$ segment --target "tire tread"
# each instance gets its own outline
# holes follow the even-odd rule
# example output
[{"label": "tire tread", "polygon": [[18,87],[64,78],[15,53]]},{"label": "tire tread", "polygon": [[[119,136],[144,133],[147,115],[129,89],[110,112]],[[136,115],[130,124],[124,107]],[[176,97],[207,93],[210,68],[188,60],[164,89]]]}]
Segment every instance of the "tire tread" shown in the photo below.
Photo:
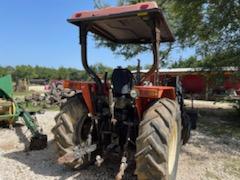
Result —
[{"label": "tire tread", "polygon": [[[177,115],[179,110],[178,105],[175,101],[168,99],[164,98],[159,100],[147,109],[144,113],[142,121],[139,125],[139,135],[136,142],[137,144],[137,152],[135,156],[136,160],[136,170],[135,172],[140,180],[142,179],[146,180],[147,179],[158,179],[167,180],[172,179],[168,173],[167,167],[168,155],[168,141],[173,125],[174,121],[177,121],[178,131],[180,132],[181,121]],[[178,146],[180,146],[180,135],[178,132]]]}]

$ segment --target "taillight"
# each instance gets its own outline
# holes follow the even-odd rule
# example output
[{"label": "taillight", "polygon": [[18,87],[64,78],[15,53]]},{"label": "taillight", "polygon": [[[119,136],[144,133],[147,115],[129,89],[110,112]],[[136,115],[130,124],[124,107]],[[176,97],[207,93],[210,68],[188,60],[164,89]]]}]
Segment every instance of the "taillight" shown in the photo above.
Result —
[{"label": "taillight", "polygon": [[144,4],[140,6],[140,9],[143,10],[148,8],[150,6],[148,4]]},{"label": "taillight", "polygon": [[75,16],[77,18],[78,18],[83,14],[81,13],[76,13]]}]

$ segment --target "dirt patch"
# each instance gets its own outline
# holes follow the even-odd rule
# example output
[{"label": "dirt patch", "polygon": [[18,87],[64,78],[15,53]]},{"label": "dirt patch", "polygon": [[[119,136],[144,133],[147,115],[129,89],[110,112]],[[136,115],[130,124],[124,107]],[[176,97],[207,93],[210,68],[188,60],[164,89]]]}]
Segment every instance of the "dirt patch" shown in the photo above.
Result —
[{"label": "dirt patch", "polygon": [[4,150],[2,151],[7,151],[11,150],[15,148],[14,144],[8,143],[6,144],[2,144],[0,147],[0,149]]},{"label": "dirt patch", "polygon": [[[212,115],[200,109],[199,112],[200,113],[199,126],[197,130],[192,132],[192,136],[190,141],[187,145],[183,146],[179,161],[179,166],[177,180],[224,180],[228,179],[235,180],[240,179],[240,139],[237,134],[240,130],[236,117],[228,115],[224,116],[220,116]],[[48,148],[40,151],[33,151],[31,152],[25,151],[25,146],[28,146],[28,139],[31,137],[25,126],[13,128],[16,130],[4,129],[0,129],[0,179],[42,179],[46,180],[59,179],[78,179],[82,180],[109,179],[114,179],[119,163],[114,159],[104,162],[103,166],[98,168],[94,165],[85,170],[79,171],[72,171],[65,167],[57,164],[56,160],[57,158],[51,130],[55,123],[54,118],[57,112],[47,112],[43,115],[38,115],[39,124],[43,127],[44,133],[48,134]],[[133,179],[133,169],[130,168],[125,178],[126,179]],[[224,127],[229,130],[217,130],[220,129],[224,129]]]},{"label": "dirt patch", "polygon": [[[198,100],[194,100],[193,102],[193,106],[196,108],[205,109],[217,109],[232,110],[234,104],[232,103],[221,102],[209,101]],[[186,100],[184,101],[186,105],[190,107],[192,105],[192,101],[190,100]]]}]

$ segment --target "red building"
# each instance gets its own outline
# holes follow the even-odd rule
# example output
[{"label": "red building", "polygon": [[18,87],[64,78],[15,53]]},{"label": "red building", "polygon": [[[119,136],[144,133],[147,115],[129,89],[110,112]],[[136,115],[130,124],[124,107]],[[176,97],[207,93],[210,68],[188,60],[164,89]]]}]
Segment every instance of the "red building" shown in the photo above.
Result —
[{"label": "red building", "polygon": [[[219,70],[214,71],[206,69],[200,68],[180,68],[164,69],[160,69],[159,74],[161,83],[164,84],[166,81],[166,79],[173,79],[178,76],[181,80],[184,91],[187,94],[195,94],[200,98],[211,99],[211,97],[215,97],[219,95],[236,95],[240,96],[240,80],[239,76],[234,76],[238,73],[240,73],[240,69],[235,67],[226,67]],[[149,80],[151,81],[155,78],[153,74]],[[141,70],[142,73],[149,71],[147,70]]]}]

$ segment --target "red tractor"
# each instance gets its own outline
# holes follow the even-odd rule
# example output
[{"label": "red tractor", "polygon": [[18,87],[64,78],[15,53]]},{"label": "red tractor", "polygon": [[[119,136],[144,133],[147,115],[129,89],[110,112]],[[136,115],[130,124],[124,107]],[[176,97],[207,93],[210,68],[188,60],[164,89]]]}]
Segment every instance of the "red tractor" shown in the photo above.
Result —
[{"label": "red tractor", "polygon": [[[115,179],[122,179],[126,168],[129,161],[133,159],[136,164],[136,168],[135,173],[139,179],[175,179],[176,175],[179,153],[181,145],[187,142],[190,134],[191,122],[184,111],[183,104],[183,100],[179,83],[175,82],[175,86],[161,86],[158,78],[159,60],[159,48],[160,42],[173,42],[174,38],[165,20],[162,12],[154,1],[132,5],[117,7],[112,7],[91,11],[83,11],[74,14],[68,21],[78,27],[80,31],[79,39],[80,38],[82,62],[83,66],[88,74],[93,80],[93,82],[64,81],[64,87],[74,90],[76,94],[68,99],[66,103],[61,107],[61,111],[56,118],[56,125],[52,130],[55,136],[55,141],[58,147],[59,153],[59,162],[73,168],[81,168],[94,162],[99,166],[110,153],[118,152],[120,167]],[[113,70],[111,78],[111,84],[107,79],[107,72],[104,79],[100,79],[93,70],[89,67],[87,59],[87,35],[89,31],[113,43],[126,44],[151,44],[153,55],[153,64],[151,69],[146,74],[142,75],[139,69],[136,77],[127,69],[119,67]],[[152,74],[156,74],[153,82],[147,84],[143,82]]]}]

